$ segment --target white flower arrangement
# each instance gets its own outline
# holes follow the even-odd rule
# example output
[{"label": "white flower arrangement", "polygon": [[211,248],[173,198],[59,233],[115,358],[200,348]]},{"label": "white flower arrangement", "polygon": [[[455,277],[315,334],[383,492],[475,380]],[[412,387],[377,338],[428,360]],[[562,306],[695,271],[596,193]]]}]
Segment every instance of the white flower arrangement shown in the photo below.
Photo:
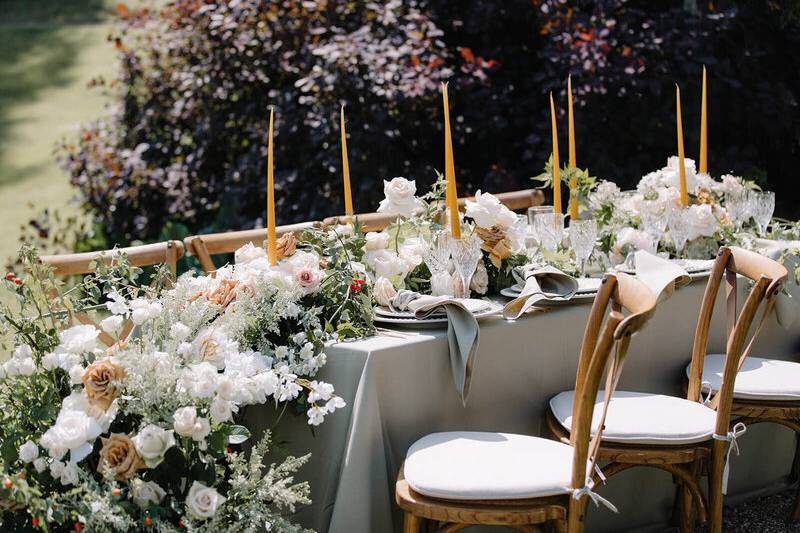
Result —
[{"label": "white flower arrangement", "polygon": [[[291,459],[264,472],[262,462],[269,436],[254,445],[250,464],[236,448],[251,436],[247,428],[236,423],[245,406],[303,401],[309,425],[318,426],[331,414],[347,405],[330,384],[312,378],[326,362],[323,344],[328,338],[315,303],[328,276],[317,253],[298,251],[272,268],[250,248],[237,252],[240,263],[220,269],[215,276],[182,275],[171,288],[149,293],[123,289],[105,293],[98,305],[111,313],[99,326],[117,342],[109,348],[99,344],[99,329],[92,325],[74,325],[57,332],[53,316],[21,323],[7,307],[0,308],[0,322],[26,343],[18,343],[13,355],[3,366],[0,384],[1,436],[15,443],[14,456],[0,458],[0,478],[19,479],[12,469],[26,473],[26,482],[0,486],[0,499],[18,502],[29,516],[22,521],[73,530],[73,523],[98,531],[120,531],[150,525],[166,532],[186,527],[195,531],[259,529],[266,521],[296,530],[279,512],[308,501],[308,484],[293,482],[290,476],[307,458]],[[56,285],[41,264],[34,268],[30,283]],[[38,392],[25,399],[34,406],[20,409],[19,391],[30,389]],[[137,326],[135,335],[119,338],[127,319]],[[33,298],[36,293],[13,287],[21,296]],[[32,420],[27,413],[35,408],[42,418]],[[59,513],[53,514],[50,501],[59,501]],[[67,326],[70,313],[62,313],[60,320]],[[15,520],[18,513],[0,520]]]}]

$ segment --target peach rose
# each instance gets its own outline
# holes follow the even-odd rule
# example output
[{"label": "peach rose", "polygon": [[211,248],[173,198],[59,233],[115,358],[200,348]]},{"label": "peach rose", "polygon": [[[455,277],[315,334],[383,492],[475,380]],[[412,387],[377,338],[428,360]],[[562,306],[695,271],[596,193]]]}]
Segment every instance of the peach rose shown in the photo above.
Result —
[{"label": "peach rose", "polygon": [[276,246],[277,256],[278,260],[291,256],[296,252],[297,239],[296,235],[292,232],[284,234],[276,240]]},{"label": "peach rose", "polygon": [[126,374],[125,369],[114,363],[111,357],[107,357],[93,363],[87,367],[82,379],[86,395],[91,403],[106,410],[119,395],[120,393],[115,383],[125,378]]},{"label": "peach rose", "polygon": [[213,304],[220,305],[224,309],[237,299],[237,287],[240,281],[234,280],[223,280],[220,284],[212,293],[207,296],[208,301]]},{"label": "peach rose", "polygon": [[114,477],[117,481],[126,481],[134,476],[138,470],[144,468],[144,462],[138,454],[132,441],[128,436],[124,434],[113,433],[107,438],[101,438],[102,443],[102,447],[100,451],[100,460],[98,463],[98,472],[103,473],[107,470],[113,471]]}]

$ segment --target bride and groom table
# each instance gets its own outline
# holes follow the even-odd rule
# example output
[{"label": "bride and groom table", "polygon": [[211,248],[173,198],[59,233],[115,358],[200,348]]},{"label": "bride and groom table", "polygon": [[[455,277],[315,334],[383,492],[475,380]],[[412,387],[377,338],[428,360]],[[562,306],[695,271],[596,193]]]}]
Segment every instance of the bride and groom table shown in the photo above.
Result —
[{"label": "bride and groom table", "polygon": [[[557,307],[510,321],[499,318],[482,321],[469,398],[465,407],[453,383],[445,329],[400,330],[353,342],[333,344],[327,351],[329,361],[318,378],[337,383],[337,390],[348,403],[349,418],[341,416],[310,432],[304,418],[285,415],[274,439],[287,442],[288,453],[312,452],[311,460],[298,477],[311,481],[313,504],[298,511],[297,519],[310,528],[335,533],[386,532],[402,530],[401,514],[394,503],[394,481],[409,446],[421,436],[436,431],[465,430],[494,431],[546,435],[545,417],[547,401],[560,391],[573,388],[580,344],[590,304]],[[681,288],[662,304],[646,329],[638,335],[628,359],[620,388],[681,395],[681,377],[689,360],[694,331],[705,284],[702,279]],[[587,523],[590,531],[617,531],[664,527],[670,515],[675,488],[668,474],[650,469],[635,469],[614,477],[600,492],[617,506],[619,514],[591,507]],[[779,426],[765,424],[751,427],[741,439],[742,456],[733,458],[728,502],[786,486],[795,448],[794,434]],[[800,323],[796,322],[788,329],[780,326],[773,315],[760,335],[753,354],[767,353],[772,357],[789,360],[798,350]],[[708,350],[724,351],[724,301],[719,299]],[[276,416],[273,412],[252,411],[247,414],[259,427],[269,428]]]}]

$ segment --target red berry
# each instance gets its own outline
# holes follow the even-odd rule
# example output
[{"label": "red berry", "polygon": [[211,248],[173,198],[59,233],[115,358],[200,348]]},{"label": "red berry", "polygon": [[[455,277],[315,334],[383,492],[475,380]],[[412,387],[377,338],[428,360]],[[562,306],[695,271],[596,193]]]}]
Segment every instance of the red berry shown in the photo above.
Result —
[{"label": "red berry", "polygon": [[8,490],[13,486],[13,483],[11,479],[9,478],[5,478],[2,483],[3,487]]},{"label": "red berry", "polygon": [[233,449],[231,447],[227,447],[226,449],[226,453],[231,454],[233,453]]},{"label": "red berry", "polygon": [[152,521],[150,516],[147,516],[145,519],[145,525],[150,526],[152,525]]},{"label": "red berry", "polygon": [[15,278],[16,277],[14,273],[12,272],[8,272],[5,277],[6,280],[9,281],[13,281]]},{"label": "red berry", "polygon": [[186,528],[185,527],[184,523],[182,519],[180,519],[178,524],[179,528],[184,529],[182,528]]},{"label": "red berry", "polygon": [[39,519],[36,517],[32,517],[31,521],[33,527],[38,527],[40,523]]},{"label": "red berry", "polygon": [[79,532],[82,530],[82,526],[80,522],[76,522],[74,525],[74,530],[78,532]]},{"label": "red berry", "polygon": [[23,280],[21,278],[17,277],[14,279],[14,283],[19,286],[20,286],[23,284]]}]

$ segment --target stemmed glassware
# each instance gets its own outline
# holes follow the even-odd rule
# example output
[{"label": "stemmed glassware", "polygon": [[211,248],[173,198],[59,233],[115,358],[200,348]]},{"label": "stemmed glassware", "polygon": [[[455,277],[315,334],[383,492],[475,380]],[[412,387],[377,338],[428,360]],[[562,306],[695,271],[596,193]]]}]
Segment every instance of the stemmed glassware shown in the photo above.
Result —
[{"label": "stemmed glassware", "polygon": [[667,227],[667,209],[666,202],[662,200],[657,199],[655,200],[644,200],[641,205],[640,216],[643,228],[647,234],[651,237],[654,242],[654,249],[658,250],[658,245]]},{"label": "stemmed glassware", "polygon": [[469,286],[473,275],[482,256],[481,248],[482,242],[478,235],[471,234],[469,235],[463,235],[460,239],[454,238],[449,238],[450,246],[450,251],[455,268],[460,280],[460,287],[456,287],[455,296],[459,298],[468,298],[470,294]]},{"label": "stemmed glassware", "polygon": [[598,232],[597,223],[593,218],[586,220],[574,220],[570,221],[569,232],[569,239],[575,255],[576,259],[580,265],[580,272],[581,278],[585,276],[586,263],[593,251],[595,246]]},{"label": "stemmed glassware", "polygon": [[680,207],[673,207],[667,211],[667,224],[671,238],[675,248],[676,256],[682,255],[684,249],[689,235],[689,228],[686,208]]},{"label": "stemmed glassware", "polygon": [[564,229],[564,215],[559,213],[545,213],[534,215],[534,230],[541,246],[551,252],[555,252],[563,239]]},{"label": "stemmed glassware", "polygon": [[725,207],[732,220],[735,224],[737,229],[741,229],[742,225],[749,219],[752,213],[752,198],[750,192],[744,188],[739,190],[725,193]]},{"label": "stemmed glassware", "polygon": [[448,265],[450,258],[450,233],[445,230],[441,230],[432,234],[429,239],[423,239],[424,243],[422,255],[423,260],[430,271],[432,275],[443,272],[448,270]]},{"label": "stemmed glassware", "polygon": [[753,212],[753,217],[758,227],[758,231],[759,235],[763,235],[766,231],[774,213],[775,203],[775,196],[774,192],[754,192],[751,193]]}]

